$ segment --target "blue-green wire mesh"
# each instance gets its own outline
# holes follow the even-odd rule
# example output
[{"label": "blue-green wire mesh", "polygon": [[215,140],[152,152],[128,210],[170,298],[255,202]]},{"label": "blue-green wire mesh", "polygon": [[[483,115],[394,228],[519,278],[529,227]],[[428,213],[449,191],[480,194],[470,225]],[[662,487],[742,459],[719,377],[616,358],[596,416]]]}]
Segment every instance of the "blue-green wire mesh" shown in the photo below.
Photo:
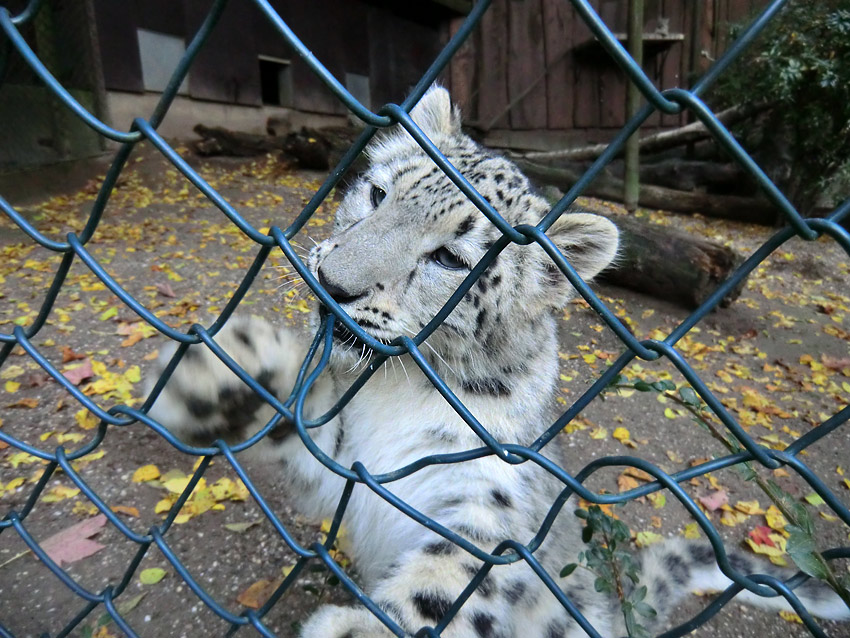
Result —
[{"label": "blue-green wire mesh", "polygon": [[[711,618],[743,587],[762,595],[784,595],[814,636],[826,635],[792,591],[807,577],[799,574],[786,583],[767,577],[748,577],[731,567],[720,534],[680,484],[704,474],[752,460],[768,468],[787,467],[803,478],[845,524],[850,525],[850,512],[800,457],[800,453],[847,422],[850,412],[847,406],[779,452],[758,444],[727,410],[676,348],[678,342],[773,251],[795,236],[810,240],[828,235],[850,254],[850,236],[839,223],[850,213],[850,199],[822,219],[804,219],[699,97],[743,53],[786,2],[773,0],[732,45],[690,89],[657,89],[586,0],[570,0],[581,18],[646,99],[646,105],[625,126],[596,161],[538,225],[511,227],[448,161],[407,114],[436,79],[488,9],[489,0],[480,0],[402,104],[387,104],[374,113],[358,102],[311,52],[265,0],[252,2],[287,44],[366,127],[291,225],[262,233],[210,186],[157,132],[198,52],[202,49],[226,6],[226,0],[216,0],[187,48],[149,118],[136,118],[129,132],[115,129],[88,111],[51,74],[18,31],[36,16],[42,2],[33,0],[16,15],[0,4],[0,24],[5,38],[0,64],[6,65],[10,52],[19,56],[69,112],[99,134],[121,144],[91,206],[85,228],[58,241],[45,236],[1,196],[0,208],[34,243],[63,256],[33,324],[0,334],[0,367],[17,345],[68,392],[69,396],[101,421],[89,442],[70,453],[31,445],[0,429],[0,440],[47,463],[23,507],[5,512],[0,532],[14,533],[81,602],[80,611],[56,636],[67,636],[101,605],[126,636],[138,634],[115,607],[148,551],[158,547],[191,591],[209,608],[230,624],[232,634],[251,624],[263,636],[274,636],[263,620],[310,562],[321,562],[397,636],[404,632],[368,597],[335,561],[331,553],[352,488],[359,482],[406,515],[442,535],[485,563],[436,628],[423,628],[418,635],[438,636],[494,565],[525,560],[590,636],[599,636],[533,555],[571,494],[598,504],[622,503],[663,489],[675,497],[697,522],[713,546],[719,566],[735,583],[691,620],[663,634],[667,638],[685,635]],[[582,279],[544,233],[618,153],[628,139],[653,112],[673,114],[688,110],[756,181],[787,222],[664,340],[637,340]],[[348,317],[311,274],[290,243],[323,202],[378,129],[397,124],[404,128],[468,198],[503,234],[432,321],[415,337],[401,337],[389,345],[375,340]],[[538,244],[626,347],[621,356],[529,447],[503,443],[494,439],[428,364],[419,348],[475,283],[495,257],[509,244]],[[173,329],[120,286],[87,247],[99,225],[105,207],[136,143],[147,140],[259,248],[255,260],[215,321],[207,327],[196,324],[186,333]],[[591,462],[573,477],[540,453],[544,447],[636,358],[652,361],[664,357],[673,364],[735,438],[743,450],[670,475],[654,464],[631,456],[605,457]],[[146,401],[137,409],[120,404],[105,408],[86,396],[47,359],[32,341],[46,323],[71,266],[77,258],[133,312],[179,346]],[[332,419],[387,357],[409,354],[431,382],[482,440],[481,448],[459,453],[429,456],[385,474],[374,475],[359,462],[349,468],[340,466],[313,443],[308,430]],[[235,613],[227,609],[191,573],[166,540],[177,514],[216,456],[233,467],[272,526],[299,560],[262,608]],[[534,538],[526,545],[509,539],[488,552],[427,517],[393,495],[385,486],[433,464],[458,463],[494,454],[507,463],[536,463],[565,485]],[[292,395],[283,401],[269,393],[218,346],[215,336],[240,303],[272,250],[281,250],[330,313],[322,322]],[[254,437],[235,446],[189,447],[146,414],[190,344],[202,342],[277,412]],[[163,522],[137,534],[118,517],[71,464],[96,449],[114,426],[149,427],[179,451],[203,457],[187,486]],[[325,542],[302,546],[272,509],[234,455],[270,432],[281,419],[291,420],[304,443],[325,467],[348,480]],[[98,591],[89,591],[51,559],[28,530],[25,521],[55,472],[61,469],[124,537],[138,546],[121,578]],[[339,320],[378,355],[377,364],[369,367],[328,413],[310,422],[302,417],[302,404],[312,384],[328,363],[333,326]],[[582,485],[595,471],[608,466],[632,466],[653,475],[655,481],[621,494],[596,493]],[[850,547],[824,551],[826,559],[850,556]],[[323,354],[313,372],[305,374],[324,340]],[[15,635],[0,622],[0,637]]]}]

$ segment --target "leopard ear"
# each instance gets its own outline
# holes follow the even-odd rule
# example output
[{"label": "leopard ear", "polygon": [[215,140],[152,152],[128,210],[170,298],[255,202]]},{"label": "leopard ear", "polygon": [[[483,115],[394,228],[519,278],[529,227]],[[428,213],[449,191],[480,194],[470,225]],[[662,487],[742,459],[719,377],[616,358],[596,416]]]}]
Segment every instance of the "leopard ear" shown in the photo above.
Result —
[{"label": "leopard ear", "polygon": [[[612,263],[617,255],[619,233],[614,223],[603,217],[586,213],[573,213],[563,215],[552,225],[546,233],[584,281],[589,281]],[[566,277],[548,256],[544,254],[543,268],[544,294],[548,304],[560,308],[576,293]]]},{"label": "leopard ear", "polygon": [[454,135],[461,132],[461,117],[459,109],[452,106],[450,95],[446,89],[438,85],[433,85],[422,97],[410,113],[412,119],[423,131],[430,138],[436,137],[440,135]]}]

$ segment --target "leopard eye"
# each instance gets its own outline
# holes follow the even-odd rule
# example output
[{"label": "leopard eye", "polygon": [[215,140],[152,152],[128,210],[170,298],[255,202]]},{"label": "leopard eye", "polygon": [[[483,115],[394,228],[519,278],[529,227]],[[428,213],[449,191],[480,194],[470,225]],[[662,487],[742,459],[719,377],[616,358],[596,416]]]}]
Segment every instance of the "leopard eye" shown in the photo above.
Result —
[{"label": "leopard eye", "polygon": [[383,189],[375,185],[372,185],[370,194],[370,198],[373,208],[377,208],[382,201],[384,200],[387,194]]},{"label": "leopard eye", "polygon": [[467,264],[445,247],[441,247],[432,253],[430,257],[432,260],[442,267],[449,270],[465,270],[469,268]]}]

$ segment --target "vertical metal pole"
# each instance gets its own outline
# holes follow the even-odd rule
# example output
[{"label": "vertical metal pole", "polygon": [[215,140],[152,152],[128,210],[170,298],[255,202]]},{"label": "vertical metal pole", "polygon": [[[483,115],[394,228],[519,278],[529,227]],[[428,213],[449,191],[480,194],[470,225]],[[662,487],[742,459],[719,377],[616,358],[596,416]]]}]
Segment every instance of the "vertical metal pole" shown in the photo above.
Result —
[{"label": "vertical metal pole", "polygon": [[[626,209],[631,212],[637,209],[638,203],[640,183],[639,176],[639,135],[637,131],[627,140],[624,151],[624,171],[625,175],[624,184],[624,201]],[[638,66],[642,66],[643,52],[644,0],[629,0],[627,46],[630,54]],[[626,120],[630,119],[640,110],[641,94],[634,83],[629,82],[627,89]]]}]

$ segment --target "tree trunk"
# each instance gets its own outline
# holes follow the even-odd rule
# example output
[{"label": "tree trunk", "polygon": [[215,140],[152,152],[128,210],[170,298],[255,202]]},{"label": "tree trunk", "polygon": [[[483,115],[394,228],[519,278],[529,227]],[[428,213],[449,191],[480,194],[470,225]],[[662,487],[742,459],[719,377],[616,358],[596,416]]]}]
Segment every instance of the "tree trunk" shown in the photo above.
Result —
[{"label": "tree trunk", "polygon": [[[638,203],[643,207],[670,210],[685,213],[698,213],[708,216],[744,222],[772,225],[775,221],[777,212],[774,206],[765,200],[754,198],[681,191],[657,186],[641,185]],[[570,169],[549,167],[522,160],[514,160],[518,167],[530,178],[540,183],[553,185],[564,190],[571,188],[580,178],[581,174]],[[602,173],[584,189],[583,194],[621,202],[623,197],[623,181]]]},{"label": "tree trunk", "polygon": [[[710,132],[699,120],[676,129],[668,130],[652,134],[640,139],[639,148],[641,153],[649,153],[677,147],[707,138],[711,136]],[[609,144],[603,143],[576,148],[553,151],[538,151],[523,153],[520,157],[530,160],[581,160],[596,159],[608,148]],[[726,126],[744,120],[765,110],[770,107],[763,104],[743,106],[734,106],[715,115]]]}]

